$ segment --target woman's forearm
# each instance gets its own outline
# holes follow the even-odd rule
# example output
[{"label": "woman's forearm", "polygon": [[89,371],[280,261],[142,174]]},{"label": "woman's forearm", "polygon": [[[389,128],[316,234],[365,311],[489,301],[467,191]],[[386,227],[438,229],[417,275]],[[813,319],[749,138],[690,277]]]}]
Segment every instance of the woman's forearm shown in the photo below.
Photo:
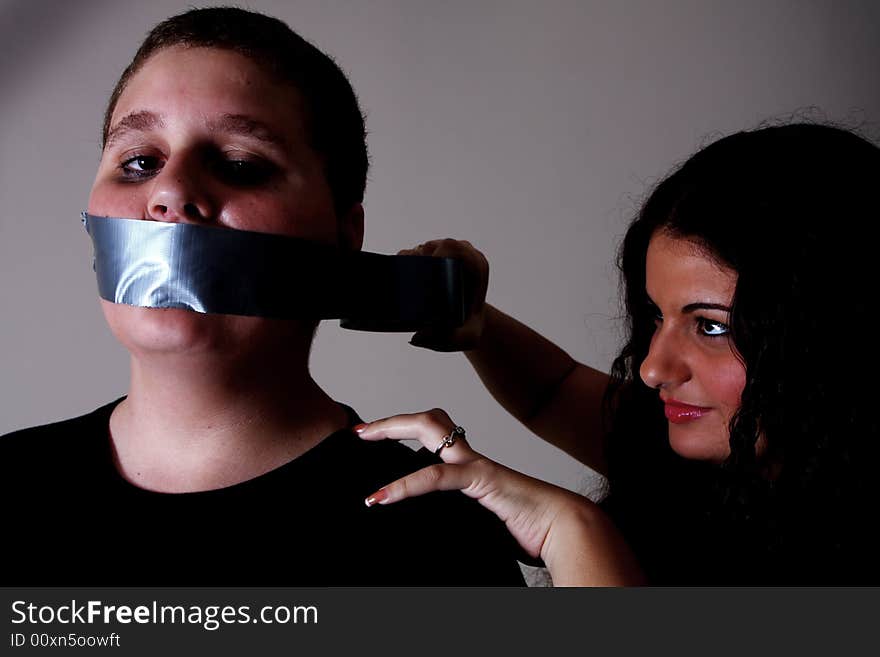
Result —
[{"label": "woman's forearm", "polygon": [[602,448],[603,434],[601,414],[602,400],[608,379],[606,374],[577,362],[562,349],[522,323],[487,304],[482,333],[476,347],[466,352],[466,356],[493,397],[510,413],[543,439],[558,447],[597,471],[603,472]]}]

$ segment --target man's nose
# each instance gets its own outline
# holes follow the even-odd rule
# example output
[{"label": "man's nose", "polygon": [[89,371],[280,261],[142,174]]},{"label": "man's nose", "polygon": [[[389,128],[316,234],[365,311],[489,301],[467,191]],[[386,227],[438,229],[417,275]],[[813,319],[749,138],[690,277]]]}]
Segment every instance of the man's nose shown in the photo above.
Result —
[{"label": "man's nose", "polygon": [[648,354],[640,367],[640,376],[644,383],[651,388],[672,387],[683,384],[691,378],[691,373],[685,357],[685,346],[681,344],[672,329],[666,330],[661,326],[655,333],[652,339]]},{"label": "man's nose", "polygon": [[217,209],[209,189],[209,184],[196,157],[190,156],[182,156],[169,159],[153,180],[153,186],[148,199],[147,213],[150,218],[157,221],[181,223],[208,223],[215,219]]}]

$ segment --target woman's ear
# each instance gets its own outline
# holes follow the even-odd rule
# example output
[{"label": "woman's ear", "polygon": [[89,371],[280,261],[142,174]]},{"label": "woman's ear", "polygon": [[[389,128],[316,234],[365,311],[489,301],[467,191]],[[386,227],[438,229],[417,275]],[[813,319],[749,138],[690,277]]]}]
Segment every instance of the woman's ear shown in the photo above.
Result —
[{"label": "woman's ear", "polygon": [[364,211],[362,203],[355,203],[347,212],[338,218],[338,244],[340,249],[351,251],[359,251],[362,249],[364,232]]}]

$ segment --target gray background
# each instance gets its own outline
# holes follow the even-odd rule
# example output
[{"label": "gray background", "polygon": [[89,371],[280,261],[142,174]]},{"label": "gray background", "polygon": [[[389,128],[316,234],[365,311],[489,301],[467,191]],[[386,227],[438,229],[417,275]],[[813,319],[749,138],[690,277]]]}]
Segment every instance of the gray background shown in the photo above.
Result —
[{"label": "gray background", "polygon": [[[880,2],[859,2],[595,2],[265,1],[247,5],[277,16],[337,58],[350,75],[367,113],[373,164],[366,199],[366,250],[390,253],[434,237],[466,237],[486,253],[492,265],[489,300],[544,333],[584,362],[606,369],[620,341],[614,249],[645,191],[672,167],[714,137],[793,114],[854,124],[876,138],[880,116]],[[127,355],[107,330],[98,307],[89,242],[79,223],[99,156],[99,128],[106,97],[149,27],[192,3],[171,0],[143,2],[6,0],[0,3],[0,337],[0,433],[84,413],[126,392]],[[598,483],[582,466],[536,439],[495,405],[460,355],[435,354],[407,346],[408,336],[348,333],[329,321],[320,329],[312,360],[315,377],[333,396],[354,406],[367,419],[441,405],[466,427],[475,446],[508,465],[585,493]]]}]

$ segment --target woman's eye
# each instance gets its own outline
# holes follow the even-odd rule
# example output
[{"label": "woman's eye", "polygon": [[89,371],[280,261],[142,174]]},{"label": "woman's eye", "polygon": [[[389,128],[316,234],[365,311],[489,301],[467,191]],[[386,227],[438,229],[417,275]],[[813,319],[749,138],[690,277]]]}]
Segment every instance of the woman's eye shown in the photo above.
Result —
[{"label": "woman's eye", "polygon": [[697,318],[698,330],[704,335],[708,337],[717,337],[727,335],[730,329],[728,325],[721,322],[711,320],[704,318]]},{"label": "woman's eye", "polygon": [[126,160],[120,165],[124,176],[128,178],[140,178],[153,175],[161,166],[159,158],[155,156],[149,156],[139,155]]}]

